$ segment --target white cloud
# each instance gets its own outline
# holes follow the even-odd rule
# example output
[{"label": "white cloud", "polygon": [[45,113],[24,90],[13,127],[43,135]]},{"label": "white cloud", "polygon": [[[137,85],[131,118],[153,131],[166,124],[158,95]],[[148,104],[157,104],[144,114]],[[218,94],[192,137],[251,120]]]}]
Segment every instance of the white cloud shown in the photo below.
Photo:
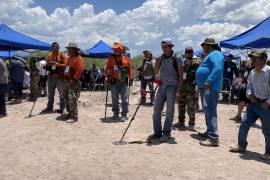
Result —
[{"label": "white cloud", "polygon": [[232,0],[192,0],[148,0],[138,8],[127,11],[121,14],[116,14],[114,10],[110,9],[95,14],[93,5],[86,3],[83,4],[72,12],[69,12],[68,9],[59,7],[52,14],[48,14],[43,8],[34,5],[32,0],[2,0],[0,11],[1,12],[0,21],[21,32],[29,34],[35,37],[50,43],[54,41],[60,42],[63,48],[69,41],[77,41],[82,48],[89,48],[96,42],[101,39],[109,43],[120,41],[130,47],[132,54],[137,54],[141,52],[145,49],[153,50],[157,56],[160,52],[160,42],[163,37],[170,37],[175,42],[177,50],[181,50],[186,46],[191,45],[198,48],[201,41],[206,37],[214,37],[218,40],[222,40],[238,34],[245,30],[251,25],[255,25],[270,14],[270,2],[267,0],[250,1],[252,0],[240,0],[236,1]]}]

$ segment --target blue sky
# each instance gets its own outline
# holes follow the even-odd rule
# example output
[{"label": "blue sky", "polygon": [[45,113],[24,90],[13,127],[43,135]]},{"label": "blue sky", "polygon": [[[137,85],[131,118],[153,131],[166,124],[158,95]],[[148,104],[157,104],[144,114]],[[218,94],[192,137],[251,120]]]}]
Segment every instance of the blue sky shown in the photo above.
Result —
[{"label": "blue sky", "polygon": [[131,10],[138,7],[142,5],[142,3],[146,1],[144,0],[34,0],[34,4],[31,6],[40,6],[46,10],[48,14],[51,14],[58,7],[64,7],[68,8],[71,13],[75,8],[77,8],[84,3],[88,3],[93,5],[95,13],[98,13],[103,11],[107,9],[113,9],[118,15],[126,10]]}]

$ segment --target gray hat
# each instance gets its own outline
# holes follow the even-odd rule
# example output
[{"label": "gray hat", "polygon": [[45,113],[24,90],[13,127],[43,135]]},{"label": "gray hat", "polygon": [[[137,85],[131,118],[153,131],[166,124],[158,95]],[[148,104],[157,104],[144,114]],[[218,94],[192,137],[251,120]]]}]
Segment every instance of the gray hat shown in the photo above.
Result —
[{"label": "gray hat", "polygon": [[200,45],[203,46],[204,44],[211,45],[217,45],[217,43],[216,43],[214,38],[206,38],[202,44]]},{"label": "gray hat", "polygon": [[251,53],[247,56],[250,57],[261,57],[267,59],[267,55],[266,51],[262,50],[255,50],[251,51]]},{"label": "gray hat", "polygon": [[161,43],[162,46],[172,46],[173,48],[174,45],[171,40],[170,38],[164,38]]},{"label": "gray hat", "polygon": [[65,47],[68,49],[72,48],[73,49],[80,50],[80,48],[79,48],[77,43],[73,42],[69,42],[68,46]]}]

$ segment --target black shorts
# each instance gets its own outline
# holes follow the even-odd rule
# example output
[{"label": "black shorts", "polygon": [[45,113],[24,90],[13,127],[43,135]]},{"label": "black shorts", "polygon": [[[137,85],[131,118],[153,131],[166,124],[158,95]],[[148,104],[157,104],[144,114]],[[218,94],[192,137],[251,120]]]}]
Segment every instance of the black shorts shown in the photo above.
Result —
[{"label": "black shorts", "polygon": [[248,99],[246,95],[246,89],[242,89],[240,90],[239,91],[239,101],[248,103]]}]

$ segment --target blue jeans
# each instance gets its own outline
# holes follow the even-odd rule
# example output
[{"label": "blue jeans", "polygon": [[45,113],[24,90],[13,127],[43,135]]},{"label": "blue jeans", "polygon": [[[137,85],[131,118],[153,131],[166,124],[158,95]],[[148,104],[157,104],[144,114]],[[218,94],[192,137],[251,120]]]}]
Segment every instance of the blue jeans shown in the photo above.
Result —
[{"label": "blue jeans", "polygon": [[248,133],[251,126],[255,123],[258,118],[260,118],[262,125],[262,131],[265,137],[265,141],[266,145],[265,150],[266,148],[266,153],[270,153],[270,108],[266,109],[263,108],[261,103],[250,103],[247,107],[247,109],[243,119],[240,126],[238,136],[238,145],[244,148],[248,145],[247,140]]},{"label": "blue jeans", "polygon": [[168,135],[168,137],[171,133],[172,126],[174,115],[175,105],[176,87],[174,86],[160,86],[157,92],[156,99],[154,107],[153,122],[154,134],[157,136],[161,136],[162,134],[161,114],[165,103],[165,101],[167,106],[166,113],[166,118],[164,123],[163,132],[164,135]]},{"label": "blue jeans", "polygon": [[218,141],[219,136],[218,132],[217,117],[217,108],[218,96],[218,92],[212,90],[206,91],[204,89],[200,89],[200,91],[202,98],[203,106],[203,110],[205,114],[206,123],[207,129],[207,134],[210,139],[214,141]]},{"label": "blue jeans", "polygon": [[122,110],[121,114],[122,116],[126,116],[128,112],[128,88],[127,83],[114,83],[116,84],[112,84],[111,87],[112,105],[112,110],[115,114],[119,114],[120,109],[119,108],[119,95],[121,96],[122,106]]}]

